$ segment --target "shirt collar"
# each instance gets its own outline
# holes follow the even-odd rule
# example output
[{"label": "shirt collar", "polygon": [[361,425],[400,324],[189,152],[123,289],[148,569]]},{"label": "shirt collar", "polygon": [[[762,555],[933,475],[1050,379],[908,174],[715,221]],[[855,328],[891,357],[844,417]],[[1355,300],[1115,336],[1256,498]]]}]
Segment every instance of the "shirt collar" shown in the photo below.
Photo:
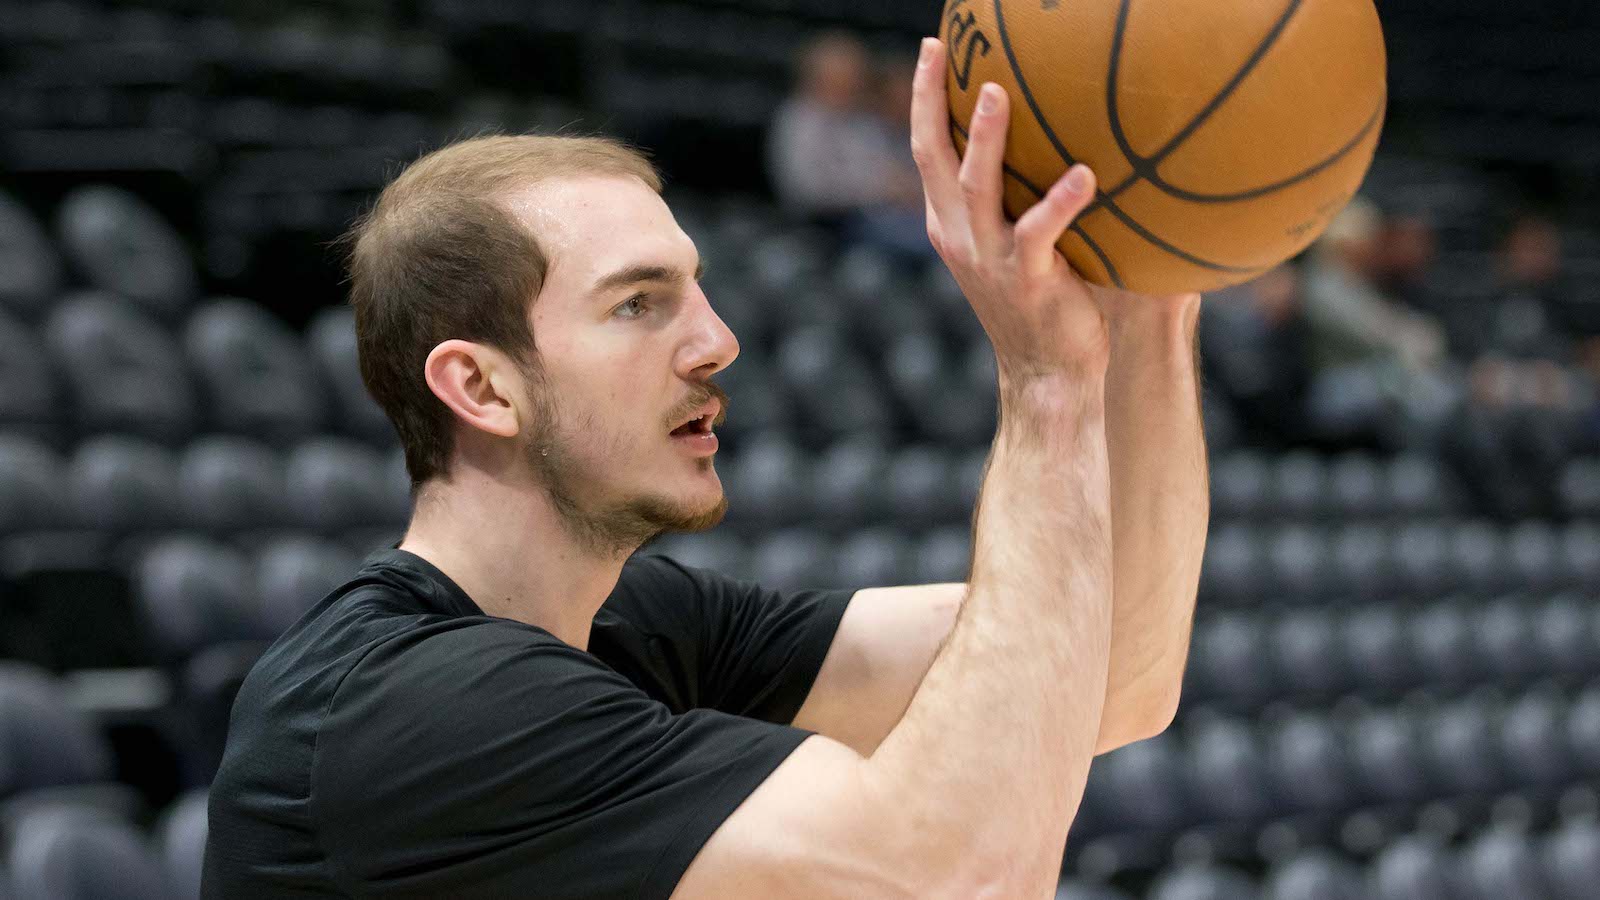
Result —
[{"label": "shirt collar", "polygon": [[393,546],[370,553],[363,561],[363,570],[382,568],[397,575],[413,586],[413,593],[431,611],[454,616],[484,616],[484,612],[456,582],[427,560],[413,553]]}]

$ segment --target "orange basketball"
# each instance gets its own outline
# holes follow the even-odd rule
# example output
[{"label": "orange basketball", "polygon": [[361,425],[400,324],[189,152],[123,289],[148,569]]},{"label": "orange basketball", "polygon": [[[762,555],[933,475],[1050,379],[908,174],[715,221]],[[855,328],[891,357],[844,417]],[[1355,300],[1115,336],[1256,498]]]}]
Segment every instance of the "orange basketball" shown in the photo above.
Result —
[{"label": "orange basketball", "polygon": [[1356,192],[1372,162],[1386,110],[1385,42],[1372,0],[947,0],[941,34],[948,48],[948,87],[957,149],[961,150],[982,83],[995,81],[1011,94],[1005,208],[1015,219],[1077,161],[1096,171],[1100,193],[1058,245],[1078,273],[1095,283],[1155,294],[1213,290],[1245,281],[1295,255],[1316,239]]}]

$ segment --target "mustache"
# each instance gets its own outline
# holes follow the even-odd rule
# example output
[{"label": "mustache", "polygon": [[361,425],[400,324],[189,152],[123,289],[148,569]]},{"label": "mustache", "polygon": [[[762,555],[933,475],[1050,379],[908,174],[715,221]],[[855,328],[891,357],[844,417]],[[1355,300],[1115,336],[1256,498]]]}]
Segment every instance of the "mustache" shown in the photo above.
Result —
[{"label": "mustache", "polygon": [[713,427],[720,427],[726,420],[730,403],[730,398],[720,385],[709,381],[695,386],[688,397],[668,418],[668,428],[674,428],[712,399],[718,399],[721,409],[713,421]]}]

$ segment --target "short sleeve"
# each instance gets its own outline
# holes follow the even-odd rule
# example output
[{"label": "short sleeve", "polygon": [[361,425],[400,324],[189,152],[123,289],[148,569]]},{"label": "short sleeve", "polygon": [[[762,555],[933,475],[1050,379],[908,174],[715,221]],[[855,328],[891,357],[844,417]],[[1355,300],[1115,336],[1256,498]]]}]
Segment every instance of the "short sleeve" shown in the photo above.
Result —
[{"label": "short sleeve", "polygon": [[675,715],[599,660],[533,629],[503,620],[457,620],[451,628],[416,630],[371,652],[343,679],[318,737],[312,780],[312,807],[321,843],[342,889],[354,896],[415,897],[667,898],[708,837],[809,733],[706,709]]},{"label": "short sleeve", "polygon": [[638,666],[638,670],[624,672],[639,683],[659,683],[665,696],[682,698],[683,708],[700,707],[781,724],[791,723],[809,694],[854,592],[846,590],[777,591],[708,570],[685,566],[666,557],[647,555],[630,560],[607,609],[628,624],[602,639],[626,651],[630,631],[644,634],[630,652],[617,653],[619,667]]}]

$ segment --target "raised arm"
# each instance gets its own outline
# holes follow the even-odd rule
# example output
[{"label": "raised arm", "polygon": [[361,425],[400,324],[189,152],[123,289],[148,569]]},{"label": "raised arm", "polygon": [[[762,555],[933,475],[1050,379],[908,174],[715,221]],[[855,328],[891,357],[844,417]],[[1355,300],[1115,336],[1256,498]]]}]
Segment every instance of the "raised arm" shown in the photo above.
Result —
[{"label": "raised arm", "polygon": [[985,93],[986,113],[960,163],[950,142],[943,93],[943,48],[929,40],[918,73],[914,146],[929,192],[929,231],[995,345],[1001,384],[1001,419],[975,520],[972,574],[957,620],[896,727],[867,758],[822,736],[808,739],[715,833],[679,884],[677,897],[1048,896],[1054,891],[1067,835],[1094,755],[1105,694],[1111,627],[1110,471],[1106,456],[1105,373],[1110,351],[1105,318],[1055,248],[1057,239],[1093,194],[1093,175],[1079,166],[1012,227],[1003,220],[999,202],[1006,96],[992,85]]}]

